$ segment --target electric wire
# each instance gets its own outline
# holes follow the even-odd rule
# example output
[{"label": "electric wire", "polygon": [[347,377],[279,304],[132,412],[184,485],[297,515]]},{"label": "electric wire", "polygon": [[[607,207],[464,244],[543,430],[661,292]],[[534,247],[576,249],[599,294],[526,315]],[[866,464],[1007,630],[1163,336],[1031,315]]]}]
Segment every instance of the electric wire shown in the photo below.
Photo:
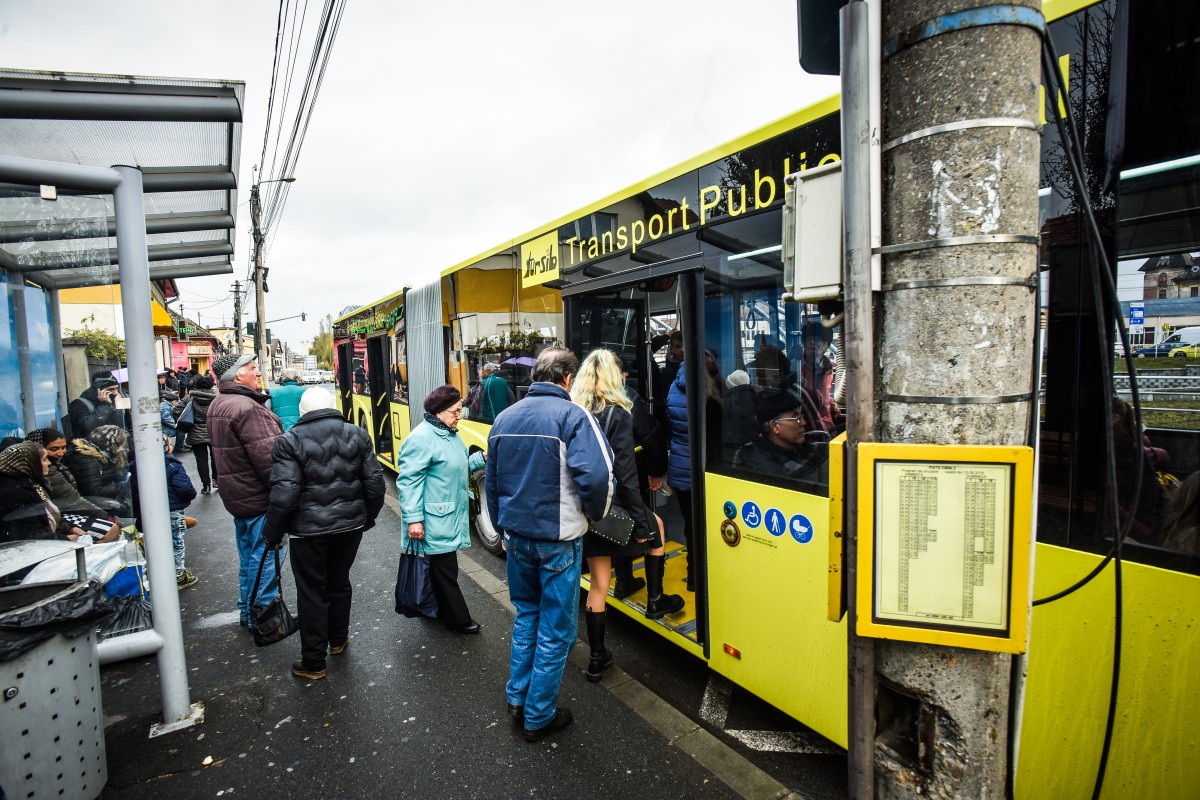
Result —
[{"label": "electric wire", "polygon": [[[1059,113],[1054,116],[1081,203],[1082,213],[1095,257],[1091,261],[1094,283],[1093,290],[1098,312],[1105,306],[1099,301],[1102,284],[1114,309],[1129,379],[1134,420],[1135,476],[1131,506],[1126,523],[1120,523],[1116,485],[1114,438],[1112,428],[1112,389],[1105,390],[1105,438],[1109,457],[1106,470],[1113,517],[1117,530],[1111,551],[1089,574],[1072,586],[1052,596],[1033,602],[1039,605],[1067,596],[1095,578],[1111,560],[1114,564],[1114,651],[1105,732],[1093,790],[1093,800],[1098,800],[1102,791],[1115,725],[1116,708],[1119,694],[1123,615],[1122,545],[1134,522],[1141,493],[1145,461],[1140,400],[1128,340],[1128,333],[1120,312],[1120,304],[1103,241],[1088,199],[1079,133],[1073,114],[1068,113],[1065,122]],[[1056,97],[1067,97],[1055,67],[1059,60],[1049,33],[1044,31],[1042,52],[1043,70]],[[1111,361],[1102,359],[1102,371],[1106,386],[1111,386]],[[1107,342],[1103,314],[1097,314],[1100,341]]]}]

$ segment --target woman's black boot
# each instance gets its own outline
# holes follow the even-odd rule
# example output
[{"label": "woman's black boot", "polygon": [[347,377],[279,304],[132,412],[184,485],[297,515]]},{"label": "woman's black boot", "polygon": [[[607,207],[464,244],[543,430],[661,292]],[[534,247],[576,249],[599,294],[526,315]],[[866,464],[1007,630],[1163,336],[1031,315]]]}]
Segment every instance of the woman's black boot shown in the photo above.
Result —
[{"label": "woman's black boot", "polygon": [[585,676],[589,682],[597,682],[601,680],[602,673],[614,664],[612,653],[604,645],[606,611],[595,612],[587,608],[585,615],[588,640],[590,648],[590,657]]},{"label": "woman's black boot", "polygon": [[633,594],[645,586],[645,580],[633,576],[633,557],[627,556],[615,556],[613,560],[616,584],[613,590],[613,596],[617,599],[623,599]]},{"label": "woman's black boot", "polygon": [[648,594],[645,615],[648,619],[654,620],[661,619],[664,615],[676,613],[684,607],[684,599],[677,595],[663,594],[663,579],[666,556],[662,555],[655,556],[647,555],[644,560]]}]

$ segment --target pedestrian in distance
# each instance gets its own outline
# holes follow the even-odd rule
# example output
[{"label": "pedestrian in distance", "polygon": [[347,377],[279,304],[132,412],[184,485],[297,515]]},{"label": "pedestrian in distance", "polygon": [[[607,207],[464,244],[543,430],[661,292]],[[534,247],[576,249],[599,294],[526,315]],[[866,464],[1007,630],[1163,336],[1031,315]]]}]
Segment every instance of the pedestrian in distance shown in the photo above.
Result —
[{"label": "pedestrian in distance", "polygon": [[497,416],[515,400],[508,382],[498,374],[499,366],[496,362],[485,362],[481,368],[481,375],[482,379],[479,388],[479,421],[490,425]]},{"label": "pedestrian in distance", "polygon": [[661,522],[645,503],[641,493],[635,454],[634,425],[631,411],[633,404],[625,388],[621,363],[612,351],[602,348],[593,351],[583,360],[570,392],[573,401],[596,417],[613,453],[613,471],[616,481],[616,492],[612,506],[621,508],[634,522],[629,545],[623,548],[591,531],[584,538],[583,552],[589,567],[590,583],[585,612],[586,629],[590,650],[590,658],[585,677],[595,683],[613,663],[612,653],[605,646],[605,630],[607,599],[614,557],[645,553],[645,568],[648,595],[645,614],[650,619],[659,619],[669,613],[676,613],[685,605],[682,597],[663,593],[664,556]]},{"label": "pedestrian in distance", "polygon": [[299,419],[301,415],[299,408],[301,397],[306,393],[306,389],[301,385],[300,374],[295,368],[285,368],[280,374],[279,386],[271,394],[271,409],[280,419],[283,431],[288,432]]},{"label": "pedestrian in distance", "polygon": [[526,398],[500,413],[489,433],[489,453],[486,466],[486,490],[489,513],[505,537],[510,598],[516,609],[511,645],[510,676],[506,690],[510,718],[522,722],[526,741],[539,741],[569,726],[573,720],[570,709],[557,707],[557,699],[568,652],[577,635],[577,599],[582,558],[582,541],[590,519],[606,516],[613,494],[612,453],[594,417],[572,402],[569,391],[578,368],[578,358],[567,348],[551,347],[541,351],[531,373],[533,381]]},{"label": "pedestrian in distance", "polygon": [[457,551],[470,547],[469,510],[470,497],[469,486],[470,475],[485,465],[482,452],[469,455],[457,432],[463,404],[459,390],[450,384],[432,390],[423,402],[424,419],[403,442],[399,458],[397,483],[402,519],[402,550],[407,551],[411,542],[419,543],[417,550],[428,558],[430,579],[438,607],[438,617],[452,632],[477,635],[482,627],[472,619],[458,583]]},{"label": "pedestrian in distance", "polygon": [[302,657],[291,665],[293,675],[315,681],[326,676],[326,653],[340,655],[348,645],[352,590],[350,572],[365,531],[373,527],[384,502],[385,484],[369,434],[346,421],[335,407],[335,399],[325,388],[307,388],[299,402],[300,418],[290,431],[276,439],[272,448],[271,482],[264,537],[271,548],[281,546],[285,533],[290,539],[290,559],[296,586]]},{"label": "pedestrian in distance", "polygon": [[[214,367],[220,380],[218,394],[208,408],[207,429],[223,483],[220,495],[224,507],[234,518],[236,543],[239,561],[239,592],[237,604],[240,624],[248,627],[250,620],[250,595],[259,565],[265,554],[264,529],[271,485],[272,447],[282,431],[278,417],[265,407],[268,396],[259,391],[261,375],[252,355],[225,354],[217,358]],[[266,607],[279,591],[273,559],[268,559],[261,572],[264,589],[255,600]]]},{"label": "pedestrian in distance", "polygon": [[212,402],[217,396],[212,377],[206,374],[194,377],[189,395],[193,410],[193,427],[187,434],[187,443],[195,454],[196,464],[202,482],[201,494],[210,494],[217,486],[218,473],[208,430],[208,412]]}]

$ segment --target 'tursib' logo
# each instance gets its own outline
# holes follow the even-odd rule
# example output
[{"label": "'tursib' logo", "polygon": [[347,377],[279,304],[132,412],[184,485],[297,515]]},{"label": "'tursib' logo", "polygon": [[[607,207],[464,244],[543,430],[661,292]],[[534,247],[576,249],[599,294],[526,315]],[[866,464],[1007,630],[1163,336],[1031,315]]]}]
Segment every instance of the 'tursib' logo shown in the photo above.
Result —
[{"label": "'tursib' logo", "polygon": [[557,270],[558,266],[558,256],[554,253],[555,247],[551,245],[540,258],[536,258],[532,252],[526,257],[525,268],[523,278],[527,279],[536,275]]}]

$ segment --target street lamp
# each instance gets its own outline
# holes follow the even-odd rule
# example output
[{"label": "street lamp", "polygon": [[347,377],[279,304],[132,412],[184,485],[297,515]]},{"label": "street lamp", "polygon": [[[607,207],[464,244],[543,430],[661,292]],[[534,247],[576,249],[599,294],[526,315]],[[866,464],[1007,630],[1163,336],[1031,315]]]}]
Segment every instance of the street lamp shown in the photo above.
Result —
[{"label": "street lamp", "polygon": [[253,185],[251,191],[251,206],[254,246],[254,277],[256,293],[256,312],[255,355],[262,373],[273,378],[273,370],[269,369],[264,355],[266,350],[265,309],[265,287],[266,269],[263,263],[263,248],[265,233],[261,227],[260,186],[269,183],[293,183],[297,178],[289,176],[284,178],[261,181]]}]

